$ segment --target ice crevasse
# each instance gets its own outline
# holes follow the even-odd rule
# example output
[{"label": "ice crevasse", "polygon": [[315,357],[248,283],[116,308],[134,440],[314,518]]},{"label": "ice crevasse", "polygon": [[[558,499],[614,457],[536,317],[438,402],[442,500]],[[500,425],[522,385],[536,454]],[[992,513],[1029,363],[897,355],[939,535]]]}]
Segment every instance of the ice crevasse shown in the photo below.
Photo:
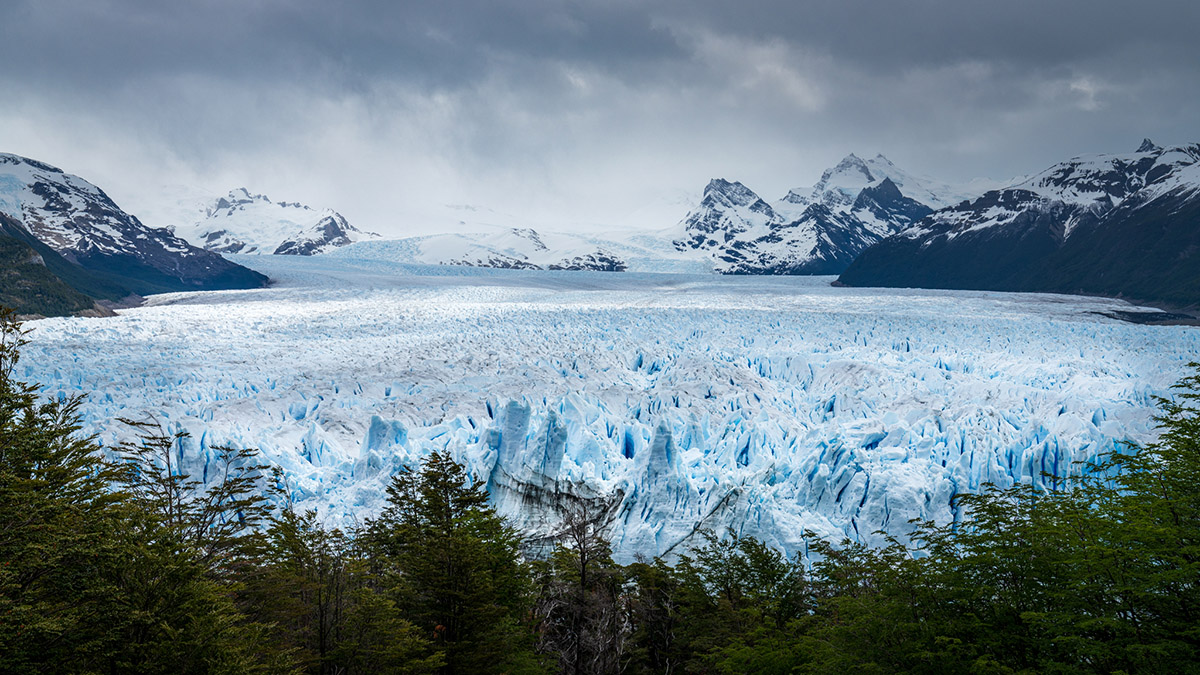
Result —
[{"label": "ice crevasse", "polygon": [[380,512],[391,475],[437,450],[447,450],[485,485],[500,511],[534,539],[554,533],[563,504],[582,501],[604,511],[618,559],[682,552],[702,529],[753,536],[791,553],[803,552],[806,533],[873,543],[911,531],[911,519],[952,521],[951,496],[990,483],[1041,482],[1078,471],[1077,463],[1154,437],[1155,403],[1200,355],[1200,330],[1125,324],[1097,315],[1118,301],[985,293],[832,289],[807,280],[627,279],[584,274],[570,283],[532,273],[479,281],[415,278],[408,282],[312,287],[298,283],[260,291],[167,296],[110,320],[60,319],[38,321],[20,373],[54,395],[88,394],[82,410],[88,427],[109,447],[130,434],[111,420],[151,410],[167,430],[190,434],[176,449],[185,471],[208,479],[219,445],[258,447],[265,460],[284,469],[298,506],[316,509],[330,524],[349,525]]}]

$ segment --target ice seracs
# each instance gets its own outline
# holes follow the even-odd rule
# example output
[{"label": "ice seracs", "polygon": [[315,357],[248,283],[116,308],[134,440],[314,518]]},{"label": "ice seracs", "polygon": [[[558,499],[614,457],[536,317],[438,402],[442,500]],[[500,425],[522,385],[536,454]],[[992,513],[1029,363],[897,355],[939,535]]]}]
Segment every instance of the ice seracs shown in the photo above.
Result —
[{"label": "ice seracs", "polygon": [[172,431],[191,433],[175,450],[188,473],[211,476],[218,445],[260,448],[266,461],[286,471],[298,509],[316,508],[327,523],[345,526],[379,513],[391,475],[438,450],[448,451],[485,485],[501,511],[533,539],[552,533],[564,503],[583,499],[606,515],[607,531],[621,560],[685,551],[704,529],[753,535],[791,553],[802,552],[806,530],[827,538],[879,542],[878,529],[903,536],[913,517],[948,522],[956,516],[952,494],[1078,471],[1076,462],[1153,437],[1154,395],[1164,395],[1200,354],[1200,332],[1188,327],[1131,325],[1104,316],[1129,304],[1111,299],[970,292],[835,288],[824,278],[534,271],[404,265],[335,255],[239,256],[278,281],[268,290],[164,295],[103,322],[54,319],[37,321],[16,376],[43,384],[48,396],[86,393],[85,426],[109,446],[131,433],[113,420],[153,413]]}]

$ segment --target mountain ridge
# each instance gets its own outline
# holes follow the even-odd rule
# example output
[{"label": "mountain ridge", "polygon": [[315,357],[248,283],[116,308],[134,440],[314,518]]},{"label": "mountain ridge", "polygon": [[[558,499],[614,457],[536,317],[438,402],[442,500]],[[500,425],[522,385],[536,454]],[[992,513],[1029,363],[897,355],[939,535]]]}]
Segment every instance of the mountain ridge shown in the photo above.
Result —
[{"label": "mountain ridge", "polygon": [[[115,204],[103,190],[88,181],[43,162],[11,154],[0,154],[0,213],[6,217],[5,235],[20,242],[12,246],[29,246],[58,280],[93,299],[120,301],[130,296],[163,292],[262,287],[268,282],[265,276],[193,246],[164,229],[149,228]],[[47,289],[54,283],[38,273]]]},{"label": "mountain ridge", "polygon": [[[680,222],[681,233],[673,242],[679,251],[699,251],[712,256],[717,271],[728,274],[840,274],[862,250],[881,239],[904,228],[935,210],[932,205],[948,204],[954,197],[939,195],[938,190],[951,191],[941,183],[927,183],[898,168],[882,154],[865,161],[852,153],[826,171],[813,188],[794,188],[777,202],[769,203],[740,182],[714,178],[706,187],[702,201]],[[925,203],[907,194],[903,189],[922,196]]]},{"label": "mountain ridge", "polygon": [[377,234],[360,230],[349,223],[345,217],[332,209],[315,209],[300,202],[273,201],[264,194],[253,193],[245,187],[239,187],[213,200],[208,200],[195,210],[192,222],[174,224],[175,232],[197,246],[220,253],[299,255],[314,255],[359,241],[378,238]]},{"label": "mountain ridge", "polygon": [[1054,165],[1025,180],[1002,189],[989,191],[972,201],[935,212],[909,228],[865,250],[838,280],[849,286],[901,286],[985,290],[1057,292],[1127,297],[1191,307],[1200,305],[1200,155],[1200,143],[1162,148],[1147,139],[1134,153],[1079,156]]}]

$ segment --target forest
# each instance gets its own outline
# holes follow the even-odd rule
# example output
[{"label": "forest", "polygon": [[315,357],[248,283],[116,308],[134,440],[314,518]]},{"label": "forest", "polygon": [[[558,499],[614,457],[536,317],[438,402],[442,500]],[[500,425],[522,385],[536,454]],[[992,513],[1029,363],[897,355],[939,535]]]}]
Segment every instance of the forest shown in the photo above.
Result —
[{"label": "forest", "polygon": [[560,530],[552,547],[534,548],[494,510],[480,482],[446,453],[438,453],[392,478],[385,511],[350,530],[333,529],[291,503],[287,476],[262,464],[252,448],[223,448],[215,475],[199,478],[181,473],[174,452],[180,439],[164,433],[153,420],[120,420],[136,429],[137,440],[107,450],[81,430],[78,399],[50,398],[15,376],[25,332],[11,311],[0,314],[0,673],[573,673],[1200,673],[1200,363],[1159,404],[1157,442],[1126,448],[1056,479],[1046,491],[1020,485],[955,496],[962,517],[952,524],[914,523],[914,533],[880,548],[808,537],[807,556],[789,558],[759,541],[726,533],[701,533],[696,546],[678,557],[616,564],[605,538],[606,505],[563,498]]}]

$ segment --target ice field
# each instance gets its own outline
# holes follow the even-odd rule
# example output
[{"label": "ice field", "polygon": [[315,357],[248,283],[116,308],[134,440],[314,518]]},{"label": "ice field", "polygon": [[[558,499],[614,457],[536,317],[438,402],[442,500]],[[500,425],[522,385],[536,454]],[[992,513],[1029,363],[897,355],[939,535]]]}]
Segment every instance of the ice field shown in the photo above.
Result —
[{"label": "ice field", "polygon": [[253,446],[288,473],[299,506],[317,508],[328,523],[347,524],[378,513],[390,474],[437,449],[448,449],[487,485],[500,510],[533,536],[553,530],[557,505],[576,497],[607,508],[618,558],[680,552],[700,528],[754,535],[793,552],[802,549],[805,529],[828,537],[878,541],[877,529],[902,535],[913,517],[951,520],[950,497],[990,481],[1003,485],[1074,471],[1074,463],[1129,442],[1153,439],[1153,395],[1166,393],[1200,355],[1200,328],[1133,325],[1097,314],[1130,307],[1121,301],[1051,295],[833,288],[828,277],[737,277],[438,268],[329,257],[244,256],[235,258],[278,281],[271,289],[162,295],[115,318],[36,320],[17,373],[51,395],[84,393],[87,428],[108,445],[130,434],[114,418],[156,416],[167,428],[191,433],[178,451],[189,472],[204,477],[213,445]]}]

